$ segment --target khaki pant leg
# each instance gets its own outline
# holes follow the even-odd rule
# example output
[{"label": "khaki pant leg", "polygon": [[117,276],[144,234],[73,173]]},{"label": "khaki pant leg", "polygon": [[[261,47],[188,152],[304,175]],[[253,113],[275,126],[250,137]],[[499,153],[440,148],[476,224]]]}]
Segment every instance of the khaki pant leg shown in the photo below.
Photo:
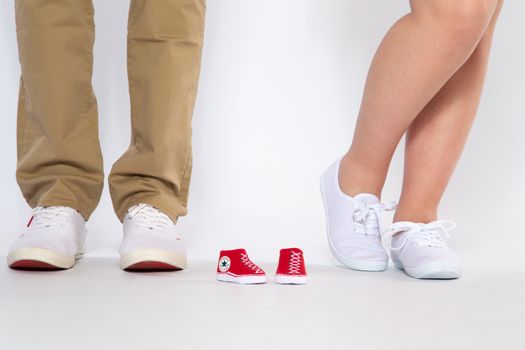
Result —
[{"label": "khaki pant leg", "polygon": [[175,222],[179,216],[186,214],[186,209],[191,171],[191,120],[197,89],[200,68],[205,16],[205,0],[131,0],[128,31],[128,69],[131,106],[132,137],[130,147],[114,165],[109,178],[110,189],[116,213],[121,221],[128,208],[139,203],[148,203],[167,213]]},{"label": "khaki pant leg", "polygon": [[17,180],[24,196],[31,207],[60,205],[76,208],[87,220],[98,203],[103,185],[103,168],[98,136],[97,106],[91,84],[94,40],[93,8],[91,0],[16,0],[16,15],[17,35],[22,75],[21,79],[17,131],[18,148]]}]

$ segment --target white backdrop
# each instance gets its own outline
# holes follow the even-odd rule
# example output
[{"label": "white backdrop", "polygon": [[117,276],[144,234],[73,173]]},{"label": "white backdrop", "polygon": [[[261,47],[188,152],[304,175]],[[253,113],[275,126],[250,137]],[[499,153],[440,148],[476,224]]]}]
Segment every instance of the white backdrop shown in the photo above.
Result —
[{"label": "white backdrop", "polygon": [[[390,25],[408,9],[407,1],[291,0],[208,0],[207,28],[199,95],[194,116],[194,173],[191,190],[190,215],[180,220],[180,230],[187,238],[191,260],[215,260],[220,249],[246,247],[255,261],[276,261],[279,247],[296,246],[303,248],[309,263],[328,264],[332,262],[326,244],[323,212],[318,187],[318,178],[323,169],[345,151],[350,142],[368,65],[379,42]],[[442,204],[441,217],[456,220],[460,227],[453,233],[456,247],[468,265],[498,268],[518,268],[525,266],[520,254],[525,240],[522,218],[525,210],[525,165],[523,161],[525,121],[523,102],[525,90],[525,1],[508,0],[501,17],[481,108],[468,145]],[[129,101],[125,68],[127,0],[95,0],[97,30],[94,82],[100,110],[100,133],[106,172],[129,144]],[[17,59],[13,1],[0,1],[0,113],[4,124],[0,131],[0,184],[2,223],[0,239],[0,254],[4,254],[10,243],[24,227],[30,213],[15,182],[15,130],[19,68]],[[121,228],[112,211],[106,185],[101,203],[88,224],[89,233],[88,256],[115,256],[121,236]],[[402,174],[402,148],[395,157],[384,195],[385,200],[398,197]]]}]

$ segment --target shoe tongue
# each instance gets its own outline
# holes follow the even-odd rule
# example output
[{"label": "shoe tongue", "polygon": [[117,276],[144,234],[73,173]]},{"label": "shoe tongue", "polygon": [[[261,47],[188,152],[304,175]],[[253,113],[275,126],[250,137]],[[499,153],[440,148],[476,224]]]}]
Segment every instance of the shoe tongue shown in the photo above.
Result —
[{"label": "shoe tongue", "polygon": [[282,253],[293,253],[291,252],[299,253],[303,253],[301,249],[297,248],[284,248],[279,251]]},{"label": "shoe tongue", "polygon": [[[58,211],[58,210],[70,212],[71,213],[76,211],[76,210],[70,207],[62,206],[45,206],[47,207],[42,207],[38,208],[40,212],[41,211]],[[35,209],[37,209],[36,207]]]},{"label": "shoe tongue", "polygon": [[379,203],[379,200],[375,195],[366,193],[360,193],[362,194],[358,194],[353,197],[356,200],[363,203],[370,204],[375,204]]}]

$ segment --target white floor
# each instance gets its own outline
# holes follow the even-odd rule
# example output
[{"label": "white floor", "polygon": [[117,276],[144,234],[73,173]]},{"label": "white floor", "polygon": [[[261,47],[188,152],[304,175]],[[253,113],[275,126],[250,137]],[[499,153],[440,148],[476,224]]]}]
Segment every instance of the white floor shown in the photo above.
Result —
[{"label": "white floor", "polygon": [[[420,281],[411,279],[393,268],[383,273],[362,273],[333,266],[309,266],[310,284],[302,286],[283,286],[270,283],[266,285],[244,286],[216,282],[214,278],[215,262],[192,264],[188,270],[174,273],[127,273],[118,269],[116,258],[85,258],[73,270],[47,273],[12,271],[3,265],[0,270],[0,349],[18,350],[27,349],[277,349],[440,349],[525,349],[523,333],[525,326],[525,275],[467,268],[463,279],[452,281]],[[272,272],[274,265],[264,264]]]}]

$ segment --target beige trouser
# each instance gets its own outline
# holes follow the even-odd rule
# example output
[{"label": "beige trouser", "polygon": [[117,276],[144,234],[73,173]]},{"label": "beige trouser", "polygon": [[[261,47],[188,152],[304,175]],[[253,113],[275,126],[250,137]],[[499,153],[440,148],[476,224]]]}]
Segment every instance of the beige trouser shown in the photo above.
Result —
[{"label": "beige trouser", "polygon": [[[22,72],[18,112],[17,145],[18,158],[17,180],[25,198],[31,207],[60,205],[76,208],[87,220],[98,204],[103,186],[103,165],[98,136],[97,102],[91,85],[93,62],[94,27],[93,17],[94,12],[91,0],[16,0],[16,17],[19,54]],[[149,203],[167,214],[174,220],[185,214],[191,173],[191,117],[197,89],[204,27],[205,0],[131,0],[128,29],[128,70],[131,105],[132,138],[129,148],[114,165],[109,176],[110,190],[115,211],[121,221],[129,207],[139,203]]]}]

